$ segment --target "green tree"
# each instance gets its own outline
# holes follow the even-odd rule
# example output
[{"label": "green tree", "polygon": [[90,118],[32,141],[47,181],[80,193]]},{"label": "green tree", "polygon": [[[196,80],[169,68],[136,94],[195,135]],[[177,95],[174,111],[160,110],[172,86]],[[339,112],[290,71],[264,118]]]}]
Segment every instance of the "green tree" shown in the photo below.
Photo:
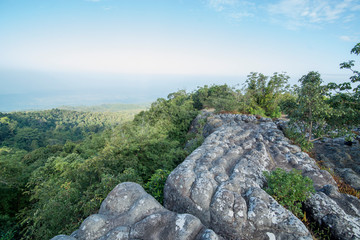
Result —
[{"label": "green tree", "polygon": [[155,171],[155,172],[151,177],[147,183],[145,185],[145,190],[155,198],[159,203],[163,204],[163,192],[164,188],[167,178],[170,173],[170,171],[161,169],[159,169]]},{"label": "green tree", "polygon": [[[184,149],[188,130],[192,121],[197,114],[191,96],[184,91],[179,91],[169,95],[167,99],[159,99],[153,103],[149,110],[139,113],[133,121],[110,127],[100,134],[93,134],[88,136],[81,142],[66,141],[59,154],[55,151],[53,155],[47,153],[45,149],[49,151],[56,146],[50,146],[32,151],[24,157],[24,162],[35,167],[32,172],[27,184],[27,192],[31,200],[29,205],[21,211],[21,220],[23,228],[24,238],[31,239],[48,239],[58,234],[68,234],[78,227],[79,223],[87,216],[97,211],[102,201],[113,188],[118,184],[125,181],[134,181],[145,187],[146,183],[150,181],[149,187],[160,196],[158,180],[164,181],[160,173],[155,174],[157,169],[162,169],[166,171],[170,171],[185,158],[187,153]],[[63,121],[57,126],[65,126]]]},{"label": "green tree", "polygon": [[2,117],[1,116],[0,114],[0,142],[2,142],[8,138],[14,136],[16,127],[17,126],[17,122],[10,119],[6,116]]},{"label": "green tree", "polygon": [[[339,130],[350,131],[353,125],[357,125],[360,124],[360,83],[356,87],[356,83],[360,82],[360,72],[353,69],[355,60],[350,60],[350,61],[339,64],[341,69],[347,69],[351,70],[353,74],[350,78],[350,82],[344,82],[339,84],[333,83],[328,83],[328,88],[332,90],[329,95],[330,96],[329,103],[334,109],[334,113],[332,118],[328,119],[329,124],[335,128]],[[351,51],[351,53],[358,55],[360,54],[360,43],[357,43]]]},{"label": "green tree", "polygon": [[245,93],[245,105],[246,109],[242,109],[253,114],[258,114],[267,116],[272,117],[281,117],[280,107],[279,105],[282,98],[283,94],[287,92],[289,85],[287,84],[290,77],[283,73],[280,74],[276,72],[270,77],[264,75],[264,74],[255,72],[251,72],[248,77],[245,83],[246,84]]},{"label": "green tree", "polygon": [[[351,84],[352,83],[360,82],[360,72],[356,70],[353,69],[355,60],[351,60],[347,62],[345,62],[340,64],[340,68],[343,69],[347,69],[351,70],[353,74],[354,75],[350,77]],[[350,53],[358,55],[360,54],[360,43],[357,43],[352,49]],[[351,89],[351,87],[348,82],[344,82],[346,83],[339,84],[338,87],[341,88],[347,89]],[[360,84],[354,88],[353,87],[353,91],[356,93],[354,94],[360,94]]]},{"label": "green tree", "polygon": [[194,102],[194,107],[199,110],[206,108],[215,108],[216,112],[227,111],[237,111],[239,102],[238,99],[239,92],[235,91],[235,89],[230,87],[226,84],[221,85],[216,85],[200,87],[192,94],[192,98]]},{"label": "green tree", "polygon": [[312,138],[314,133],[318,137],[324,134],[324,128],[326,124],[326,116],[331,114],[331,110],[328,105],[325,101],[325,96],[327,91],[326,87],[321,85],[322,81],[320,74],[313,71],[301,77],[299,81],[301,85],[298,89],[298,95],[295,108],[290,115],[291,123],[296,125],[296,126],[307,138],[309,142],[314,140]]},{"label": "green tree", "polygon": [[[4,240],[5,239],[11,239],[12,235],[13,237],[16,226],[16,215],[20,209],[26,205],[26,197],[22,194],[24,190],[27,179],[27,177],[30,173],[28,168],[21,160],[26,153],[27,152],[23,150],[11,149],[3,146],[0,150],[0,240],[2,236]],[[10,238],[6,238],[6,236]]]}]

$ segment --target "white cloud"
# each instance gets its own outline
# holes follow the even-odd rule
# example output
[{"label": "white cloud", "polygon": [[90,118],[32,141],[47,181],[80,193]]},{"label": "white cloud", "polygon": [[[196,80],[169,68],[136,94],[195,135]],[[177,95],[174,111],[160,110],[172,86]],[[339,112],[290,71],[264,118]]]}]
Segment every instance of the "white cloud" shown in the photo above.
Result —
[{"label": "white cloud", "polygon": [[102,8],[104,9],[102,10],[109,11],[114,9],[115,8],[111,6],[107,6]]},{"label": "white cloud", "polygon": [[261,18],[266,21],[271,21],[285,26],[290,29],[297,29],[304,26],[308,27],[319,28],[325,24],[336,23],[346,23],[353,22],[359,18],[360,14],[360,7],[359,0],[286,0],[273,0],[272,3],[254,3],[254,1],[240,0],[202,0],[207,6],[214,10],[223,14],[231,19],[240,20],[247,18]]},{"label": "white cloud", "polygon": [[347,42],[351,41],[351,38],[348,36],[340,36],[340,39],[344,41],[349,41]]},{"label": "white cloud", "polygon": [[346,23],[354,21],[356,18],[357,17],[353,14],[349,14],[351,15],[346,16],[342,19],[344,24],[345,23]]},{"label": "white cloud", "polygon": [[236,0],[205,0],[206,4],[211,8],[218,12],[220,12],[224,14],[228,17],[232,19],[238,20],[242,20],[243,18],[247,18],[254,17],[255,15],[256,7],[255,3],[251,2],[252,1]]},{"label": "white cloud", "polygon": [[254,17],[254,14],[249,12],[237,12],[235,13],[229,14],[230,17],[236,19],[240,19],[248,17]]},{"label": "white cloud", "polygon": [[359,5],[355,5],[351,10],[353,11],[357,11],[360,10],[360,3]]},{"label": "white cloud", "polygon": [[207,2],[209,6],[210,7],[214,9],[219,12],[224,10],[228,8],[234,7],[238,1],[236,0],[208,0]]},{"label": "white cloud", "polygon": [[344,41],[348,42],[352,42],[356,43],[359,42],[359,37],[354,36],[350,36],[344,35],[342,36],[339,37],[339,38]]},{"label": "white cloud", "polygon": [[354,0],[334,1],[336,0],[282,0],[276,3],[268,5],[267,11],[273,18],[277,19],[282,22],[289,28],[297,28],[301,26],[317,26],[320,24],[333,23],[343,18],[345,22],[352,21],[354,20],[353,14],[349,14],[349,12],[360,11],[356,10],[357,6]]}]

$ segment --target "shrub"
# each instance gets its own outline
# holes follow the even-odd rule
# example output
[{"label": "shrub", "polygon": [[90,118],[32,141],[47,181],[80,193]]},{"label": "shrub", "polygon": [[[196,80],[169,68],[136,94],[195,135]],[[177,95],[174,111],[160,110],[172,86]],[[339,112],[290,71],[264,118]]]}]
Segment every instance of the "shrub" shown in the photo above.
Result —
[{"label": "shrub", "polygon": [[290,127],[285,128],[285,129],[284,133],[286,137],[290,139],[296,144],[300,146],[303,151],[307,152],[311,152],[311,151],[313,147],[313,142],[307,140],[306,136],[301,133],[295,126],[291,125],[288,126]]},{"label": "shrub", "polygon": [[250,114],[257,115],[259,115],[263,117],[267,117],[266,112],[265,114],[265,110],[260,107],[256,106],[255,108],[250,108],[249,110]]},{"label": "shrub", "polygon": [[280,118],[281,116],[281,111],[279,106],[277,106],[270,114],[270,118]]},{"label": "shrub", "polygon": [[15,238],[16,230],[16,224],[13,218],[12,218],[7,215],[0,215],[0,240],[11,240]]},{"label": "shrub", "polygon": [[301,176],[301,171],[293,169],[292,171],[288,172],[282,169],[278,168],[276,170],[270,173],[264,172],[265,178],[266,176],[268,187],[264,190],[269,194],[282,205],[286,208],[293,212],[298,218],[303,218],[303,213],[301,209],[302,203],[310,197],[311,193],[315,192],[311,178]]},{"label": "shrub", "polygon": [[264,75],[260,73],[252,72],[246,77],[248,77],[245,83],[245,95],[246,99],[245,100],[248,104],[250,113],[253,114],[275,118],[281,116],[279,105],[282,99],[282,96],[287,92],[289,88],[288,81],[290,77],[286,75],[286,73],[275,73],[270,77]]},{"label": "shrub", "polygon": [[237,94],[234,88],[229,87],[229,86],[225,84],[223,85],[216,85],[200,87],[192,94],[192,98],[194,105],[196,109],[200,110],[204,108],[215,108],[218,113],[223,110],[228,111],[235,111],[238,107],[238,102],[236,98]]},{"label": "shrub", "polygon": [[164,186],[168,176],[170,173],[170,171],[161,169],[158,169],[151,177],[149,181],[145,184],[145,190],[155,198],[159,203],[163,204],[163,192]]},{"label": "shrub", "polygon": [[14,239],[15,235],[15,231],[13,230],[8,230],[7,232],[1,233],[0,234],[0,240],[10,240]]}]

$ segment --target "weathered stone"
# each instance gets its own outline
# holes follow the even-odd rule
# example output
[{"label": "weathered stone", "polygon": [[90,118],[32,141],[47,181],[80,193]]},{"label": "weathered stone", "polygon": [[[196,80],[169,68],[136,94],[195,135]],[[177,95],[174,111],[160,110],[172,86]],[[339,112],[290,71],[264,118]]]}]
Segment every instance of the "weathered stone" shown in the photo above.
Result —
[{"label": "weathered stone", "polygon": [[317,159],[322,162],[323,165],[333,171],[342,178],[343,178],[345,182],[352,186],[355,190],[360,190],[360,145],[356,140],[352,146],[344,145],[344,138],[340,138],[332,139],[327,138],[320,141],[317,141],[314,146],[315,154]]},{"label": "weathered stone", "polygon": [[335,172],[347,183],[352,187],[357,190],[360,190],[360,174],[356,173],[353,169],[349,168],[335,168]]},{"label": "weathered stone", "polygon": [[[290,144],[289,140],[285,138],[282,132],[271,119],[257,118],[253,116],[241,115],[230,115],[223,114],[208,117],[208,122],[205,128],[208,135],[203,144],[190,155],[169,176],[165,186],[164,197],[165,207],[176,212],[193,214],[199,218],[203,224],[226,239],[312,239],[311,235],[299,219],[280,205],[262,189],[266,183],[262,172],[274,170],[279,167],[289,171],[294,168],[302,171],[304,176],[310,177],[313,181],[316,190],[323,191],[325,186],[330,184],[334,189],[334,196],[338,194],[335,181],[327,171],[320,170],[314,160],[312,159],[297,146]],[[358,205],[352,204],[353,208],[359,210]],[[345,216],[346,215],[339,215],[339,219]]]},{"label": "weathered stone", "polygon": [[320,191],[315,194],[307,201],[305,205],[311,217],[324,227],[329,228],[334,238],[339,239],[347,240],[354,239],[360,239],[360,203],[359,199],[349,195],[339,193],[334,186],[329,185],[325,187]]},{"label": "weathered stone", "polygon": [[213,111],[207,110],[202,110],[194,120],[192,121],[191,126],[189,130],[189,133],[198,133],[199,131],[203,131],[204,126],[205,125],[203,124],[207,122],[207,118],[213,116]]},{"label": "weathered stone", "polygon": [[76,239],[70,236],[64,235],[59,235],[54,237],[50,240],[76,240]]},{"label": "weathered stone", "polygon": [[171,239],[185,240],[197,239],[212,240],[223,239],[213,232],[212,230],[206,229],[199,219],[189,214],[177,214],[166,209],[156,201],[153,197],[146,193],[142,187],[135,183],[122,183],[114,188],[103,202],[101,206],[98,214],[94,214],[85,219],[78,230],[74,232],[71,236],[59,235],[52,239],[57,240],[119,240],[142,239],[156,240],[159,239]]}]

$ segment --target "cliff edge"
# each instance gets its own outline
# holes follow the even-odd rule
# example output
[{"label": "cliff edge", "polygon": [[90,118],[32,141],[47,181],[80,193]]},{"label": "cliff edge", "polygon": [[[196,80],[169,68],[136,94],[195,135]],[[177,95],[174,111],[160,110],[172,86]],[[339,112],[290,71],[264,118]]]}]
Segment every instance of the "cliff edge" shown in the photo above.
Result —
[{"label": "cliff edge", "polygon": [[335,182],[329,173],[320,169],[313,160],[297,146],[291,144],[272,120],[253,116],[225,114],[218,115],[206,114],[207,122],[203,130],[205,139],[204,143],[185,159],[168,177],[164,191],[164,208],[138,185],[133,183],[123,183],[117,186],[102,203],[99,213],[91,216],[84,221],[79,229],[70,236],[58,235],[52,240],[97,239],[105,240],[120,239],[282,239],[312,239],[311,235],[303,223],[263,190],[266,181],[263,172],[281,168],[288,171],[294,168],[302,171],[303,175],[312,178],[316,192],[305,204],[308,216],[323,226],[331,229],[332,236],[336,239],[360,239],[360,202],[357,198],[339,193]]}]

